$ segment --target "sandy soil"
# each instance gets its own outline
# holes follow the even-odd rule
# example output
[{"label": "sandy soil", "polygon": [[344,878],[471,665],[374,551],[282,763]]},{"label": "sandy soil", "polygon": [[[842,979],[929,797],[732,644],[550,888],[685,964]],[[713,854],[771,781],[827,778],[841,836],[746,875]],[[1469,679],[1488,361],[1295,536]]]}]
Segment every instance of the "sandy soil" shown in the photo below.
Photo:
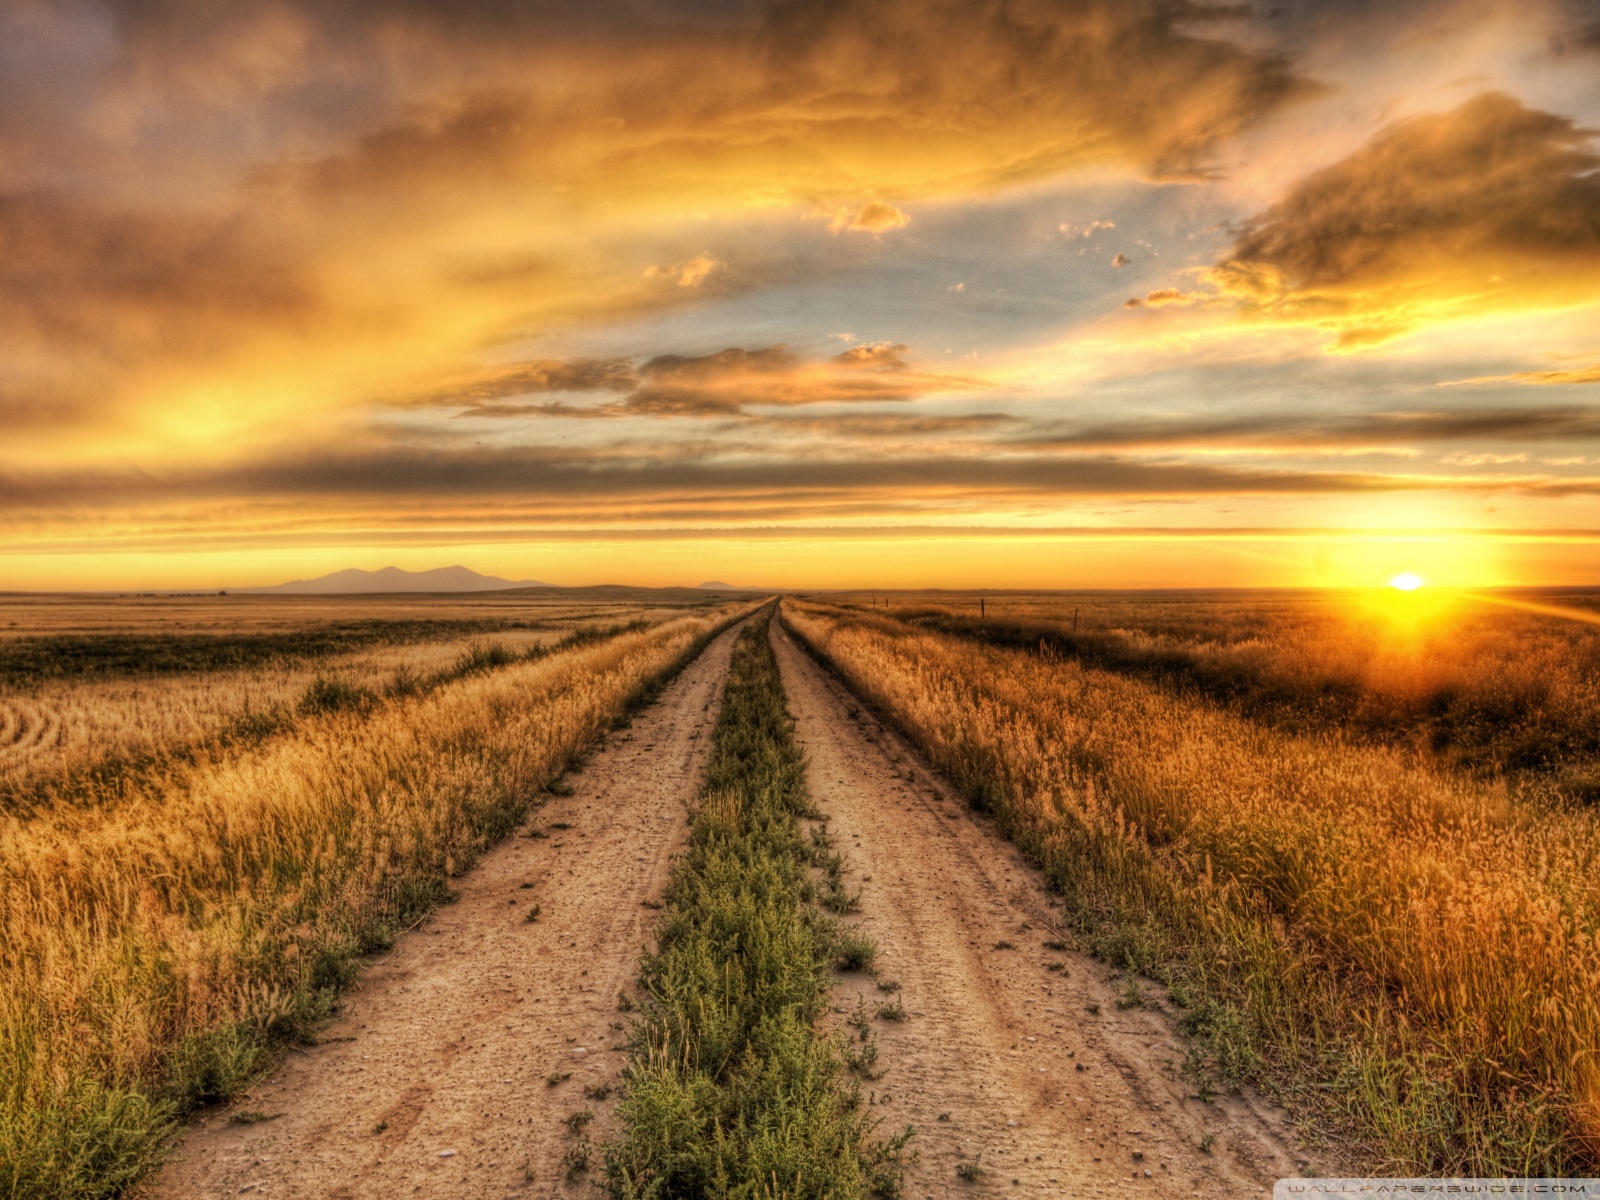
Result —
[{"label": "sandy soil", "polygon": [[[404,1197],[530,1197],[569,1193],[562,1158],[581,1141],[566,1128],[567,1116],[589,1109],[596,1117],[584,1132],[594,1147],[613,1132],[612,1101],[600,1102],[593,1089],[616,1082],[623,1059],[619,993],[632,988],[659,895],[686,828],[686,806],[697,790],[736,630],[726,632],[572,780],[574,794],[549,800],[533,818],[549,837],[508,839],[455,884],[460,897],[373,962],[318,1047],[296,1052],[251,1094],[196,1124],[147,1193],[162,1200],[192,1200],[256,1194],[318,1200]],[[524,919],[534,903],[542,908],[536,923]],[[239,1123],[246,1112],[271,1119]]]},{"label": "sandy soil", "polygon": [[[1051,950],[1053,903],[1040,874],[938,781],[921,759],[776,626],[774,638],[799,740],[809,758],[811,789],[862,894],[861,925],[879,943],[878,979],[902,985],[892,997],[863,975],[846,976],[834,994],[835,1013],[899,998],[909,1019],[875,1021],[880,1077],[865,1085],[885,1135],[914,1124],[918,1159],[908,1172],[907,1200],[996,1191],[1015,1196],[1264,1196],[1278,1177],[1319,1173],[1282,1115],[1252,1096],[1199,1099],[1177,1071],[1183,1057],[1157,987],[1144,984],[1149,1006],[1118,1008],[1119,989],[1109,968],[1083,955]],[[957,1174],[964,1163],[982,1168],[974,1183]]]}]

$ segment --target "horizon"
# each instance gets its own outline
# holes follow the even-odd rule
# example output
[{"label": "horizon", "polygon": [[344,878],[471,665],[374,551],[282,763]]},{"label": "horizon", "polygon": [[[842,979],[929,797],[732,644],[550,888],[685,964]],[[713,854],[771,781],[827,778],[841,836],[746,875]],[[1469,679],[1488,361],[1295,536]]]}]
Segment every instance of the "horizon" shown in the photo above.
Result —
[{"label": "horizon", "polygon": [[10,350],[0,374],[0,588],[84,590],[261,586],[385,560],[413,569],[445,556],[503,577],[655,586],[734,573],[829,588],[948,586],[973,578],[1011,587],[1367,586],[1407,571],[1455,587],[1600,584],[1600,18],[1586,0],[1509,5],[1443,0],[1403,10],[1297,0],[1268,12],[1064,0],[1014,7],[931,0],[602,0],[526,11],[491,0],[446,9],[244,3],[197,25],[164,5],[20,6],[7,28],[6,116],[0,123],[0,328]]},{"label": "horizon", "polygon": [[605,581],[569,584],[508,582],[504,587],[473,589],[306,592],[279,591],[282,585],[205,588],[118,588],[95,590],[32,590],[0,589],[0,597],[166,598],[201,598],[225,596],[256,599],[364,600],[379,597],[495,596],[512,592],[549,592],[612,591],[740,592],[766,596],[828,595],[833,596],[876,595],[884,597],[914,595],[1031,596],[1256,593],[1422,592],[1467,597],[1505,593],[1600,593],[1600,584],[1506,584],[1470,587],[1435,583],[1412,576],[1415,582],[1399,583],[1400,577],[1376,583],[1273,585],[1177,585],[1134,587],[1003,587],[980,585],[889,587],[846,586],[820,587],[801,585],[771,586],[713,581],[643,585]]}]

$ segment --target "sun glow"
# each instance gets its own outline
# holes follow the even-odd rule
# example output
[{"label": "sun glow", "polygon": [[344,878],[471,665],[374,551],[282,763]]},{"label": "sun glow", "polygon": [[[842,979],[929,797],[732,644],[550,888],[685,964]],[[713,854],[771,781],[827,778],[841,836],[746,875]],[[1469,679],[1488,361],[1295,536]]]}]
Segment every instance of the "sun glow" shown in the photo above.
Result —
[{"label": "sun glow", "polygon": [[1413,592],[1423,586],[1425,581],[1418,575],[1408,572],[1403,572],[1393,577],[1389,582],[1389,586],[1404,592]]}]

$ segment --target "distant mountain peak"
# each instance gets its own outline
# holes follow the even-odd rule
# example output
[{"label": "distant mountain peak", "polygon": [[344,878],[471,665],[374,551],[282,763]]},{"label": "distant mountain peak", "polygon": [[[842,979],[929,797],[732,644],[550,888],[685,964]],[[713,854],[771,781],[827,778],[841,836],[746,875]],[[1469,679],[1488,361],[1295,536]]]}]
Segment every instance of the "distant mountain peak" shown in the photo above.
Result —
[{"label": "distant mountain peak", "polygon": [[451,566],[416,572],[392,566],[373,571],[351,568],[310,579],[297,580],[275,586],[229,589],[235,592],[275,594],[332,594],[477,592],[549,585],[533,580],[515,581],[480,574],[456,563]]},{"label": "distant mountain peak", "polygon": [[707,581],[698,585],[698,589],[703,590],[722,590],[726,591],[745,590],[722,581]]}]

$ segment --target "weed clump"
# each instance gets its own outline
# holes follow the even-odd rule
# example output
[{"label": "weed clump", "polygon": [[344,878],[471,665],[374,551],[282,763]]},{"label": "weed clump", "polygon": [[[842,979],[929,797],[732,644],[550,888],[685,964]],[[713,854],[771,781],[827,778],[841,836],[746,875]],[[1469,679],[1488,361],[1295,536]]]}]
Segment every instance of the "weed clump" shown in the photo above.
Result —
[{"label": "weed clump", "polygon": [[877,947],[874,941],[845,926],[837,932],[834,939],[834,955],[837,966],[844,971],[866,972],[871,970],[876,960]]},{"label": "weed clump", "polygon": [[320,676],[308,686],[297,706],[297,712],[302,716],[316,716],[344,712],[365,712],[377,702],[377,695],[371,691],[335,677]]}]

